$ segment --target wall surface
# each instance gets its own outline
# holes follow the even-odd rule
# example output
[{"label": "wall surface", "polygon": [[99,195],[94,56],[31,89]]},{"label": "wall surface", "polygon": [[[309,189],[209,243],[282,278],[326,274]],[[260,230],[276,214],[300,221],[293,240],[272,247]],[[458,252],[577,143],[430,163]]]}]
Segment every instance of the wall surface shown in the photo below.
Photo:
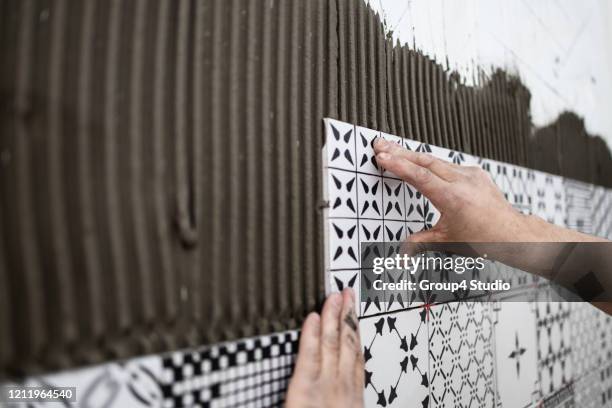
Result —
[{"label": "wall surface", "polygon": [[413,44],[428,55],[458,71],[468,82],[472,80],[479,69],[501,68],[518,75],[532,93],[531,110],[534,125],[543,126],[555,121],[557,116],[565,110],[573,111],[585,119],[587,130],[604,138],[612,147],[612,118],[609,113],[612,102],[612,4],[605,0],[545,0],[541,1],[467,0],[462,1],[444,0],[423,1],[401,0],[363,0],[379,13],[392,37],[402,43]]},{"label": "wall surface", "polygon": [[[523,165],[533,163],[529,89],[516,77],[502,70],[482,73],[470,83],[417,50],[391,41],[379,16],[361,0],[278,1],[274,0],[159,0],[153,1],[1,0],[0,9],[0,292],[0,375],[35,373],[296,328],[309,311],[317,308],[324,297],[324,208],[321,151],[324,141],[322,118],[328,117],[482,157]],[[581,121],[561,121],[549,132],[557,143],[552,155],[534,164],[593,183],[610,184],[609,153],[596,155],[596,139],[588,138]]]}]

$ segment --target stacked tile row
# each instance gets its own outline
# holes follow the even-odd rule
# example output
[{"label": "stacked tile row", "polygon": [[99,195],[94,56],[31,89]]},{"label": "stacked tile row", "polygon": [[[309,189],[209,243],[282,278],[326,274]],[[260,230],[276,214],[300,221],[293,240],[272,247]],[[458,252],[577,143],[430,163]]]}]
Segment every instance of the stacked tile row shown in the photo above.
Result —
[{"label": "stacked tile row", "polygon": [[[599,336],[605,344],[610,318],[588,304],[554,302],[546,283],[532,276],[495,262],[490,264],[489,271],[512,284],[512,292],[504,302],[427,304],[408,298],[408,291],[398,300],[397,291],[386,291],[382,299],[362,299],[360,322],[366,359],[366,380],[365,396],[368,406],[510,406],[514,407],[563,406],[579,401],[587,407],[605,403],[610,385],[606,357],[612,350],[609,345],[591,341]],[[537,215],[551,223],[609,237],[612,192],[607,189],[506,163],[474,156],[328,119],[326,123],[327,141],[323,152],[328,161],[322,173],[331,180],[327,184],[327,260],[328,291],[334,292],[348,286],[358,289],[368,281],[368,271],[360,268],[359,257],[348,262],[342,256],[347,253],[358,253],[361,242],[386,242],[387,236],[361,233],[372,220],[361,190],[353,195],[332,181],[341,173],[344,177],[342,185],[351,185],[366,177],[382,181],[398,177],[376,166],[371,145],[377,136],[393,141],[410,150],[430,153],[439,159],[461,165],[478,166],[488,172],[505,197],[518,211]],[[429,202],[428,220],[422,210],[403,222],[421,226],[411,231],[407,229],[403,236],[434,226],[440,213]],[[537,287],[534,303],[512,301],[512,297]],[[428,201],[410,186],[406,185],[420,201],[411,204],[416,208],[424,208]],[[350,223],[354,236],[343,235],[342,222]],[[385,281],[403,278],[394,275],[395,271],[385,271],[382,276]],[[382,193],[382,208],[386,210],[385,202],[395,203]],[[383,212],[379,221],[385,227],[387,213]],[[412,322],[398,331],[399,322]],[[353,134],[356,140],[352,148],[350,142]],[[388,243],[396,238],[390,235]]]}]

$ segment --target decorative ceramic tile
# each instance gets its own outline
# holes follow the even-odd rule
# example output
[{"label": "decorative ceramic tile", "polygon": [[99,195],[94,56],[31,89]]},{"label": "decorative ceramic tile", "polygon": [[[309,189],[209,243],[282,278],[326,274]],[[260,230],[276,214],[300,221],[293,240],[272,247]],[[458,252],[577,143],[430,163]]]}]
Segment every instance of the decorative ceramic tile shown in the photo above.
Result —
[{"label": "decorative ceramic tile", "polygon": [[408,236],[418,232],[424,229],[425,226],[424,226],[423,222],[413,222],[410,221],[406,222],[406,232]]},{"label": "decorative ceramic tile", "polygon": [[407,221],[412,222],[418,222],[423,223],[424,217],[423,204],[424,206],[424,198],[420,192],[416,188],[409,184],[404,182],[404,189],[405,211],[405,217]]},{"label": "decorative ceramic tile", "polygon": [[380,138],[380,132],[358,126],[356,127],[357,139],[357,171],[373,175],[381,175],[382,172],[375,159],[373,144],[376,138]]},{"label": "decorative ceramic tile", "polygon": [[383,221],[381,220],[366,220],[362,219],[359,223],[360,227],[359,233],[360,243],[360,258],[362,267],[366,267],[368,265],[372,265],[373,258],[383,256],[384,250],[381,245],[366,245],[366,243],[379,243],[383,241],[384,230]]},{"label": "decorative ceramic tile", "polygon": [[407,232],[406,223],[403,221],[392,221],[384,220],[384,242],[401,242],[405,240],[408,236]]},{"label": "decorative ceramic tile", "polygon": [[421,215],[424,221],[424,229],[428,230],[434,227],[440,219],[441,215],[440,211],[431,203],[431,201],[426,198],[423,198],[422,208],[417,208],[418,213]]},{"label": "decorative ceramic tile", "polygon": [[352,269],[360,267],[359,256],[358,223],[356,219],[328,219],[329,231],[329,269],[333,270],[338,269]]},{"label": "decorative ceramic tile", "polygon": [[[381,137],[390,142],[395,143],[401,146],[405,145],[404,144],[404,139],[398,136],[392,135],[385,133],[381,133]],[[398,178],[398,176],[384,169],[383,170],[383,176],[387,177],[391,177]]]},{"label": "decorative ceramic tile", "polygon": [[[596,318],[597,311],[582,304],[571,310],[564,304],[545,301],[534,303],[503,302],[489,303],[435,303],[441,299],[417,299],[406,290],[386,290],[363,297],[359,308],[366,355],[366,406],[550,407],[563,406],[612,406],[612,335],[612,317]],[[329,168],[324,195],[329,200],[327,237],[330,243],[330,264],[341,268],[329,271],[329,290],[338,291],[347,286],[367,288],[378,278],[389,284],[416,278],[402,270],[387,270],[380,276],[367,269],[358,269],[371,257],[398,253],[397,242],[422,229],[432,228],[440,217],[439,211],[415,189],[390,173],[378,168],[373,156],[372,142],[380,134],[374,130],[356,127],[351,133],[352,125],[327,121],[327,160],[323,167]],[[442,160],[462,166],[478,165],[489,173],[508,201],[519,211],[536,214],[550,222],[609,237],[612,233],[612,191],[525,168],[381,133],[380,137],[402,145],[408,149],[434,155]],[[495,262],[487,265],[488,280],[501,279],[512,284],[513,291],[503,297],[532,294],[538,298],[550,286],[536,277]],[[404,313],[414,320],[408,328],[428,337],[427,345],[407,357],[401,354],[396,366],[384,359],[395,359],[394,349],[400,346],[404,331],[398,327]],[[442,281],[474,278],[472,270],[463,275],[441,276]],[[357,248],[360,242],[382,242],[384,246]],[[398,362],[412,362],[412,356],[418,361],[412,371]],[[427,274],[447,271],[420,271],[418,278],[431,277]],[[331,178],[333,168],[343,169],[337,177]],[[407,386],[412,395],[423,395],[412,398],[402,393]],[[414,375],[410,385],[401,386],[402,381]],[[480,296],[475,292],[465,292],[465,296]],[[397,322],[387,318],[397,316]]]},{"label": "decorative ceramic tile", "polygon": [[429,314],[429,360],[431,407],[494,407],[495,403],[494,364],[493,323],[491,303],[461,302],[454,302],[431,306]]},{"label": "decorative ceramic tile", "polygon": [[581,377],[575,381],[574,385],[575,395],[575,404],[574,406],[582,408],[598,408],[606,406],[605,404],[607,400],[607,393],[603,391],[602,383],[600,379],[600,375],[599,370],[593,370],[593,371],[586,373]]},{"label": "decorative ceramic tile", "polygon": [[593,190],[592,197],[590,201],[592,210],[591,211],[591,223],[593,230],[593,234],[594,234],[603,238],[612,239],[612,191],[602,187],[595,187]]},{"label": "decorative ceramic tile", "polygon": [[[385,302],[384,307],[386,312],[401,310],[407,308],[409,304],[409,291],[406,289],[385,289]],[[385,270],[383,278],[385,283],[392,284],[397,284],[407,279],[408,273],[405,269],[390,269]]]},{"label": "decorative ceramic tile", "polygon": [[537,349],[535,307],[534,303],[522,302],[499,302],[494,305],[495,328],[496,371],[497,383],[498,407],[508,407],[525,408],[534,406],[540,399],[539,384],[537,366]]},{"label": "decorative ceramic tile", "polygon": [[417,151],[421,143],[413,140],[408,139],[404,139],[403,144],[404,148],[408,149],[406,150]]},{"label": "decorative ceramic tile", "polygon": [[563,180],[560,176],[556,176],[546,173],[534,170],[528,170],[528,177],[531,182],[529,187],[532,204],[532,213],[551,223],[562,226],[565,226],[565,191],[563,187]]},{"label": "decorative ceramic tile", "polygon": [[574,229],[591,235],[593,229],[591,223],[591,200],[593,192],[593,186],[589,184],[573,180],[564,179],[564,185],[566,204],[566,227]]},{"label": "decorative ceramic tile", "polygon": [[383,225],[383,220],[360,219],[360,239],[361,243],[372,242],[383,242],[383,232],[384,234]]},{"label": "decorative ceramic tile", "polygon": [[538,373],[541,393],[545,397],[569,386],[572,381],[572,366],[571,353],[572,347],[570,329],[570,302],[560,302],[538,301],[535,309],[536,325],[536,337],[538,345]]},{"label": "decorative ceramic tile", "polygon": [[459,152],[451,151],[449,156],[452,162],[456,164],[460,165],[464,167],[468,166],[472,166],[476,167],[479,166],[479,161],[478,157],[468,154]]},{"label": "decorative ceramic tile", "polygon": [[375,281],[381,279],[381,275],[374,273],[372,269],[361,269],[361,284],[362,296],[360,297],[361,303],[360,312],[361,310],[361,316],[368,316],[380,314],[385,312],[386,300],[384,291],[372,291],[373,286]]},{"label": "decorative ceramic tile", "polygon": [[[341,291],[346,288],[352,288],[355,292],[356,296],[359,296],[361,288],[361,273],[359,269],[354,269],[348,270],[331,271],[328,273],[330,289],[329,293],[336,293]],[[360,315],[360,307],[359,302],[356,298],[356,303],[355,308],[357,315]]]},{"label": "decorative ceramic tile", "polygon": [[330,187],[328,196],[329,208],[329,217],[341,217],[356,218],[358,213],[357,189],[358,189],[357,173],[342,170],[328,169],[328,186]]},{"label": "decorative ceramic tile", "polygon": [[60,403],[28,403],[27,407],[49,407],[53,406],[80,407],[162,407],[177,408],[182,407],[281,406],[284,400],[285,391],[291,375],[298,346],[298,331],[288,331],[200,348],[196,348],[136,358],[122,362],[114,362],[83,369],[29,378],[23,384],[27,386],[58,387],[77,387],[78,403],[73,405],[67,401]]},{"label": "decorative ceramic tile", "polygon": [[480,161],[481,167],[490,174],[493,180],[509,202],[518,210],[524,213],[531,213],[531,196],[528,184],[528,175],[526,169],[509,164],[486,159]]},{"label": "decorative ceramic tile", "polygon": [[385,220],[389,219],[401,221],[405,221],[405,208],[406,208],[404,196],[404,185],[405,183],[400,180],[388,178],[383,178],[382,184],[383,186],[382,190],[383,202],[383,212]]},{"label": "decorative ceramic tile", "polygon": [[356,171],[356,155],[355,130],[353,125],[331,119],[325,119],[326,134],[327,166],[342,169]]},{"label": "decorative ceramic tile", "polygon": [[364,399],[366,407],[381,407],[424,408],[429,406],[428,355],[426,313],[425,309],[414,309],[377,317],[365,318],[360,321],[360,329],[365,362],[365,379]]},{"label": "decorative ceramic tile", "polygon": [[531,207],[531,198],[529,186],[528,173],[526,169],[518,166],[511,165],[509,166],[510,180],[510,203],[520,211],[526,214],[530,214],[532,210]]},{"label": "decorative ceramic tile", "polygon": [[359,218],[365,218],[382,219],[384,210],[383,203],[383,192],[384,186],[382,177],[370,175],[358,174],[357,177],[357,192],[358,210]]}]

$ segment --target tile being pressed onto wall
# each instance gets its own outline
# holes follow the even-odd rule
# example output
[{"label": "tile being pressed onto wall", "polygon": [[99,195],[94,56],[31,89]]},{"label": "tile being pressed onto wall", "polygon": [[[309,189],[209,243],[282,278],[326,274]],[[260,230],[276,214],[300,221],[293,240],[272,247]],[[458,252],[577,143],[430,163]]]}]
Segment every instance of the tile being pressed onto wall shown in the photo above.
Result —
[{"label": "tile being pressed onto wall", "polygon": [[363,219],[367,218],[374,219],[380,219],[382,220],[385,209],[383,205],[383,196],[384,184],[382,176],[359,174],[357,176],[357,191],[358,213],[359,218]]},{"label": "tile being pressed onto wall", "polygon": [[383,188],[382,187],[383,199],[383,212],[385,220],[405,221],[405,215],[406,205],[404,197],[404,184],[401,180],[384,177],[382,182]]},{"label": "tile being pressed onto wall", "polygon": [[386,293],[383,291],[372,291],[376,280],[384,279],[384,277],[376,273],[371,269],[361,269],[361,282],[362,294],[360,297],[360,316],[368,316],[377,315],[386,312]]},{"label": "tile being pressed onto wall", "polygon": [[373,146],[374,141],[378,138],[380,138],[380,133],[381,132],[358,126],[356,128],[356,141],[357,163],[357,171],[368,174],[378,176],[382,176],[382,170],[376,161]]},{"label": "tile being pressed onto wall", "polygon": [[[382,132],[381,133],[381,137],[387,141],[398,145],[403,147],[404,143],[404,139],[398,136],[389,134]],[[399,180],[399,176],[385,169],[383,169],[383,176],[385,177],[389,177],[398,178]]]},{"label": "tile being pressed onto wall", "polygon": [[[329,293],[337,293],[341,292],[346,288],[352,288],[357,297],[359,296],[361,288],[361,271],[358,269],[347,270],[329,271],[327,274],[329,281]],[[360,310],[361,306],[359,300],[356,298],[355,305],[355,311],[359,318],[361,314]]]},{"label": "tile being pressed onto wall", "polygon": [[328,197],[328,216],[331,218],[343,217],[344,218],[357,218],[358,210],[357,192],[359,183],[357,179],[357,173],[348,171],[329,168],[327,172],[328,177],[327,184],[329,186]]},{"label": "tile being pressed onto wall", "polygon": [[365,362],[365,380],[364,399],[366,407],[382,407],[423,408],[429,406],[428,352],[426,313],[426,309],[414,309],[395,313],[360,319],[361,338]]},{"label": "tile being pressed onto wall", "polygon": [[454,302],[430,306],[428,324],[429,344],[430,407],[495,407],[493,323],[492,308],[490,303],[463,302]]},{"label": "tile being pressed onto wall", "polygon": [[357,269],[360,267],[359,256],[358,219],[328,218],[329,263],[329,270],[348,269]]},{"label": "tile being pressed onto wall", "polygon": [[356,171],[357,167],[356,158],[355,126],[346,123],[331,119],[325,119],[326,137],[326,142],[325,147],[326,153],[324,162],[327,166],[352,171]]}]

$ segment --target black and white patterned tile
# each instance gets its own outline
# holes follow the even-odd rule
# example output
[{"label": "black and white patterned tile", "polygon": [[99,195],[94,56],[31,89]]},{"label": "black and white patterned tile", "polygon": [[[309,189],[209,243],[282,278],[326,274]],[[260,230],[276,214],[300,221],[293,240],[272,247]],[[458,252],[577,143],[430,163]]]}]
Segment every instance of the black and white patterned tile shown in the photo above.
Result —
[{"label": "black and white patterned tile", "polygon": [[376,139],[380,137],[380,132],[363,127],[357,126],[356,129],[356,135],[357,171],[368,174],[378,176],[382,176],[382,171],[375,159],[373,144]]},{"label": "black and white patterned tile", "polygon": [[549,222],[561,226],[565,225],[566,210],[565,191],[562,177],[534,170],[528,170],[528,176],[530,183],[529,188],[532,205],[532,213]]},{"label": "black and white patterned tile", "polygon": [[612,239],[612,191],[603,187],[593,187],[591,201],[591,217],[592,233],[600,237],[608,239]]},{"label": "black and white patterned tile", "polygon": [[40,408],[56,406],[73,407],[111,407],[116,408],[133,407],[170,408],[259,406],[271,407],[282,406],[298,348],[299,331],[288,331],[205,347],[182,350],[164,354],[141,357],[122,362],[114,362],[83,369],[29,378],[22,384],[28,386],[57,387],[77,387],[77,402],[43,403],[29,403],[23,406]]},{"label": "black and white patterned tile", "polygon": [[[361,301],[360,320],[367,333],[375,334],[377,322],[386,329],[386,317],[418,310],[425,311],[428,334],[426,353],[428,357],[428,386],[426,406],[494,406],[498,407],[575,406],[604,406],[612,401],[612,378],[604,361],[606,354],[612,361],[612,351],[590,353],[583,337],[575,338],[579,331],[588,332],[591,324],[606,325],[593,322],[591,317],[573,321],[571,312],[557,303],[545,300],[533,303],[502,302],[475,304],[462,303],[424,304],[422,299],[410,299],[407,292],[386,290]],[[375,137],[382,137],[412,150],[431,154],[442,160],[462,166],[478,165],[487,170],[508,201],[520,212],[535,214],[550,222],[605,236],[610,236],[610,191],[548,174],[390,135],[367,129],[355,128],[355,166],[356,180],[368,181],[356,189],[357,213],[353,220],[359,227],[359,242],[389,242],[383,249],[385,255],[394,241],[405,238],[419,230],[433,227],[440,217],[439,211],[413,187],[401,182],[395,175],[378,168],[373,156],[372,144]],[[490,275],[511,282],[517,293],[538,293],[549,286],[533,276],[498,263],[489,263]],[[354,270],[342,270],[330,284],[339,290],[349,284],[371,286],[374,279],[382,279],[388,283],[410,277],[401,271],[387,271],[378,277],[370,270],[364,270],[360,281]],[[365,390],[368,406],[379,406],[383,396],[386,404],[400,404],[400,387],[393,391],[373,381]],[[379,373],[380,369],[372,369],[371,379],[379,377],[391,383],[391,378]],[[338,166],[327,163],[328,167],[349,170],[351,165],[348,161]],[[417,406],[424,401],[417,398],[404,406]],[[342,141],[330,130],[335,146]],[[603,329],[597,327],[598,336],[604,341]],[[380,179],[382,189],[372,188]],[[382,216],[374,210],[380,204]],[[599,368],[589,369],[597,360]],[[351,130],[351,124],[346,124],[343,129]]]},{"label": "black and white patterned tile", "polygon": [[541,398],[538,374],[538,344],[535,331],[536,325],[535,304],[527,302],[499,302],[494,304],[495,347],[496,357],[497,407],[511,407],[524,408],[535,407]]},{"label": "black and white patterned tile", "polygon": [[367,218],[378,219],[382,219],[385,211],[392,211],[392,209],[386,210],[383,205],[384,199],[385,184],[381,176],[358,174],[357,177],[357,188],[358,216],[362,219]]},{"label": "black and white patterned tile", "polygon": [[591,202],[594,186],[583,182],[568,179],[564,179],[563,182],[565,194],[566,208],[566,227],[574,229],[584,233],[591,234],[593,230],[591,223],[592,211],[591,206]]},{"label": "black and white patterned tile", "polygon": [[426,313],[425,309],[414,309],[380,316],[365,318],[360,321],[360,329],[365,362],[365,379],[364,399],[367,407],[388,407],[425,408],[429,406],[428,350]]},{"label": "black and white patterned tile", "polygon": [[571,331],[571,303],[550,301],[547,298],[546,291],[538,293],[544,297],[535,302],[536,338],[538,349],[537,357],[538,365],[538,377],[541,394],[545,399],[554,395],[564,395],[562,400],[573,400],[573,393],[571,389],[573,378],[572,344]]},{"label": "black and white patterned tile", "polygon": [[327,137],[325,161],[326,166],[352,171],[356,171],[357,167],[356,149],[355,128],[353,125],[331,119],[326,119],[325,124]]},{"label": "black and white patterned tile", "polygon": [[431,306],[428,313],[430,393],[430,407],[495,407],[495,402],[493,320],[491,303],[461,302],[453,302]]},{"label": "black and white patterned tile", "polygon": [[328,220],[329,228],[329,250],[328,267],[330,270],[345,269],[354,269],[360,267],[359,253],[358,224],[356,219],[346,219],[339,218]]}]

